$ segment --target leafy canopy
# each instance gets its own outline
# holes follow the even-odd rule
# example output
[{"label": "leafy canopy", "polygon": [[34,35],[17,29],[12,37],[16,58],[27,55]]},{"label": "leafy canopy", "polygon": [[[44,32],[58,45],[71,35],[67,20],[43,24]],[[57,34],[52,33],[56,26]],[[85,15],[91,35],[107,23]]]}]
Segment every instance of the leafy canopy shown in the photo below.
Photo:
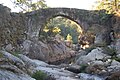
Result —
[{"label": "leafy canopy", "polygon": [[15,7],[20,7],[23,11],[28,12],[26,11],[31,11],[36,10],[40,8],[47,8],[47,5],[46,5],[44,0],[14,0],[13,3],[17,6]]},{"label": "leafy canopy", "polygon": [[107,10],[107,13],[116,13],[120,8],[120,0],[100,0],[96,2],[98,3],[98,4],[96,8],[99,10],[103,9]]}]

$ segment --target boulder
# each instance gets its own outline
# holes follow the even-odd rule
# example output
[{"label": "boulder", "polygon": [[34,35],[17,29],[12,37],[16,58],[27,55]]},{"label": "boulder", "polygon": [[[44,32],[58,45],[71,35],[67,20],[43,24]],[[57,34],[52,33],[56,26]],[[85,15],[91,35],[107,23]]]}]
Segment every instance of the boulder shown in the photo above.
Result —
[{"label": "boulder", "polygon": [[79,65],[81,64],[85,64],[94,63],[92,62],[99,60],[97,61],[107,59],[111,57],[106,54],[102,53],[102,49],[100,48],[95,48],[97,49],[93,49],[91,52],[84,56],[79,57],[79,59],[75,62]]},{"label": "boulder", "polygon": [[91,74],[95,74],[102,75],[100,74],[105,75],[103,74],[107,72],[105,67],[103,66],[105,65],[99,65],[95,64],[97,65],[93,64],[95,65],[90,65],[86,68],[85,72]]},{"label": "boulder", "polygon": [[96,48],[98,49],[93,49],[90,53],[89,52],[87,56],[86,54],[87,59],[92,60],[101,60],[105,59],[108,55],[107,55],[103,53],[102,54],[102,49],[100,48]]},{"label": "boulder", "polygon": [[111,73],[105,80],[120,80],[120,71],[116,71],[116,72]]},{"label": "boulder", "polygon": [[111,65],[107,67],[108,71],[111,72],[116,72],[120,70],[120,62],[116,61],[117,60],[112,60]]},{"label": "boulder", "polygon": [[[23,54],[24,54],[30,57],[30,58],[33,58],[33,59],[39,59],[39,60],[42,60],[44,61],[48,58],[45,57],[45,55],[47,56],[48,53],[50,53],[48,52],[48,48],[47,45],[42,43],[42,42],[35,42],[35,43],[29,40],[26,40],[23,42]],[[45,58],[46,58],[46,59]]]},{"label": "boulder", "polygon": [[47,62],[51,63],[54,62],[63,60],[67,58],[72,58],[70,57],[75,56],[75,51],[74,51],[69,48],[62,42],[56,40],[54,41],[50,41],[49,43],[45,43],[40,41],[33,42],[29,40],[25,40],[23,43],[23,54],[24,54],[33,59],[37,59]]},{"label": "boulder", "polygon": [[67,67],[65,69],[72,72],[76,73],[80,73],[81,71],[81,66],[77,65],[73,64],[75,65],[70,65]]}]

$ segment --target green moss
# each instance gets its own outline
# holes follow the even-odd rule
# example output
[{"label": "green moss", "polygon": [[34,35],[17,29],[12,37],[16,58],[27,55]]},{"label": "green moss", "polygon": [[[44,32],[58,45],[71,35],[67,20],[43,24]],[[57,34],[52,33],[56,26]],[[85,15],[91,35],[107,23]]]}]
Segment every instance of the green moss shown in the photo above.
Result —
[{"label": "green moss", "polygon": [[13,54],[12,55],[16,56],[17,58],[19,53],[20,55],[20,51],[15,51],[11,53]]},{"label": "green moss", "polygon": [[0,52],[0,58],[4,57],[3,56],[2,52],[1,54]]},{"label": "green moss", "polygon": [[36,71],[32,76],[32,78],[35,78],[37,80],[45,80],[47,77],[47,75],[41,71]]}]

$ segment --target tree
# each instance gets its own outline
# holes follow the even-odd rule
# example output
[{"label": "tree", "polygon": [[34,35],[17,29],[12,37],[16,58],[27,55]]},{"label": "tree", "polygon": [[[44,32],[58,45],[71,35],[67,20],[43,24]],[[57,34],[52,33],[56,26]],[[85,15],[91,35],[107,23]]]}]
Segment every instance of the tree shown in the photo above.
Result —
[{"label": "tree", "polygon": [[71,41],[72,43],[72,36],[69,34],[68,34],[66,39],[68,40],[66,41]]},{"label": "tree", "polygon": [[120,8],[120,0],[100,0],[96,2],[98,3],[97,8],[99,10],[104,9],[108,11],[108,13],[116,13]]},{"label": "tree", "polygon": [[13,3],[14,3],[16,7],[20,7],[23,11],[27,12],[28,11],[36,10],[40,8],[47,8],[47,5],[46,5],[44,0],[14,0]]}]

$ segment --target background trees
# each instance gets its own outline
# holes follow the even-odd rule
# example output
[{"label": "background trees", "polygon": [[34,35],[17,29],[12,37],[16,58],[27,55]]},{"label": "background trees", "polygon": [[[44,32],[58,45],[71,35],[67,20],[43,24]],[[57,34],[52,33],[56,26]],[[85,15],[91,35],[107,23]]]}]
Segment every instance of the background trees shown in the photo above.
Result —
[{"label": "background trees", "polygon": [[120,8],[120,0],[100,0],[96,2],[98,3],[96,4],[98,4],[96,8],[99,10],[102,9],[104,9],[108,11],[107,13],[116,13]]},{"label": "background trees", "polygon": [[66,18],[61,17],[57,17],[55,18],[49,20],[51,21],[47,21],[49,22],[45,25],[45,27],[41,33],[41,36],[44,35],[48,38],[49,37],[53,37],[58,34],[62,36],[66,41],[67,39],[67,37],[68,35],[72,37],[73,43],[77,43],[78,41],[78,37],[82,32],[82,31],[79,25],[78,25],[74,22]]},{"label": "background trees", "polygon": [[16,5],[14,6],[19,7],[25,12],[39,9],[40,8],[47,8],[47,5],[46,5],[44,0],[13,0],[15,1],[11,1]]}]

